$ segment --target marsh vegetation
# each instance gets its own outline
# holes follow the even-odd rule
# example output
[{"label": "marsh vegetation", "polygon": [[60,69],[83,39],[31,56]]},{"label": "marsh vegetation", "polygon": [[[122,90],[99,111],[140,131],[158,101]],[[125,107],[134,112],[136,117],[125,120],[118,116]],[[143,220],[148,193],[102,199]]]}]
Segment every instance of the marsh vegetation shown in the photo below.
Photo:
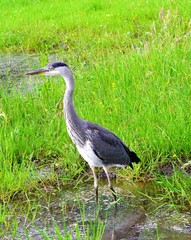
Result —
[{"label": "marsh vegetation", "polygon": [[[190,212],[191,196],[191,166],[190,161],[191,151],[191,106],[190,102],[191,90],[190,70],[191,54],[190,40],[191,28],[191,3],[186,1],[146,1],[142,0],[130,1],[69,1],[27,1],[21,0],[8,2],[3,0],[1,2],[0,49],[1,58],[0,109],[0,223],[2,227],[2,237],[6,231],[17,231],[17,212],[13,205],[14,200],[21,196],[29,201],[31,194],[40,195],[45,191],[52,193],[61,186],[70,183],[78,186],[85,181],[92,181],[92,176],[84,160],[80,156],[68,137],[63,119],[61,101],[65,86],[63,80],[59,78],[54,79],[36,78],[32,80],[25,79],[22,75],[27,71],[46,65],[50,61],[60,60],[67,62],[71,67],[76,79],[75,105],[79,115],[83,118],[102,125],[114,132],[141,157],[141,164],[135,166],[134,172],[130,168],[120,169],[113,169],[119,179],[137,184],[137,192],[156,205],[156,209],[165,209],[165,211]],[[104,230],[100,222],[96,222],[100,227],[98,232],[85,232],[87,239],[99,239]],[[3,62],[7,54],[21,56],[9,65]],[[152,181],[152,190],[155,194],[151,193],[149,188],[140,188],[137,183]],[[28,213],[33,209],[38,209],[38,206],[31,208],[29,203]],[[30,58],[36,59],[32,62],[27,60],[28,53]],[[19,83],[9,85],[11,80]],[[17,69],[14,79],[13,69]],[[65,239],[73,239],[68,234]],[[188,217],[185,222],[190,225]],[[91,227],[95,230],[93,221]],[[122,188],[129,192],[128,188]]]}]

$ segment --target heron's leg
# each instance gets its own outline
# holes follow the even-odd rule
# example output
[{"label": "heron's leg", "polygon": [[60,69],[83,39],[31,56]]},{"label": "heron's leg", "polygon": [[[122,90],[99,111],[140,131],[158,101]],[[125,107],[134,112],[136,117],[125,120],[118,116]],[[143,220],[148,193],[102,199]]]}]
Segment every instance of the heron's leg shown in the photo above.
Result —
[{"label": "heron's leg", "polygon": [[117,200],[116,193],[111,183],[110,178],[108,172],[108,168],[105,166],[103,166],[103,168],[106,174],[108,180],[108,184],[110,189],[111,190],[114,197],[114,201],[116,201]]},{"label": "heron's leg", "polygon": [[96,175],[95,168],[92,166],[89,167],[92,169],[92,170],[94,178],[94,187],[96,194],[96,203],[98,203],[98,180]]}]

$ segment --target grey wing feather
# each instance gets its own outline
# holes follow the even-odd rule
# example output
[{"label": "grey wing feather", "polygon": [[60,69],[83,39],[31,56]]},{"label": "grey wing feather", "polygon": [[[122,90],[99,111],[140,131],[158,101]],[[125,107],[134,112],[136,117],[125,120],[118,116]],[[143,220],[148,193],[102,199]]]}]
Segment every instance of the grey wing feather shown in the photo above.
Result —
[{"label": "grey wing feather", "polygon": [[130,156],[129,157],[128,151],[130,151],[118,137],[114,134],[108,130],[98,125],[94,124],[90,122],[87,122],[87,127],[88,137],[91,141],[93,149],[95,153],[106,165],[109,164],[129,165],[132,167]]}]

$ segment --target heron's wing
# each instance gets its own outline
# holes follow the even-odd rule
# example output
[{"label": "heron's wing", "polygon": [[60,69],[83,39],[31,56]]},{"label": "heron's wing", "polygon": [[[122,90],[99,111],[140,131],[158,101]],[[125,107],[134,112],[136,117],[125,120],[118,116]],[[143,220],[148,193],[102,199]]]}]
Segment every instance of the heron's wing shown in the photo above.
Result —
[{"label": "heron's wing", "polygon": [[88,133],[87,137],[90,141],[92,145],[93,150],[98,157],[106,164],[111,164],[128,165],[132,166],[128,151],[130,151],[125,145],[116,135],[104,128],[98,125],[94,124],[90,122],[87,122],[87,133]]}]

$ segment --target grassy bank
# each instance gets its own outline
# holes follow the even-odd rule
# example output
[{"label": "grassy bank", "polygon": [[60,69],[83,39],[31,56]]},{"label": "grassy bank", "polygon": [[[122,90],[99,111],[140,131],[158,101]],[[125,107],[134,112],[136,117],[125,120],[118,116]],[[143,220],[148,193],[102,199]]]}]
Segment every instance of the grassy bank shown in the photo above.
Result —
[{"label": "grassy bank", "polygon": [[[190,149],[190,128],[189,97],[190,93],[189,76],[189,64],[186,60],[179,68],[179,62],[183,57],[180,48],[171,52],[172,58],[165,65],[157,50],[150,50],[150,57],[154,61],[148,62],[145,57],[136,52],[130,56],[114,56],[107,65],[103,60],[102,65],[78,67],[75,72],[76,76],[75,104],[78,112],[82,117],[101,124],[112,130],[124,140],[131,148],[136,150],[142,161],[141,165],[137,167],[139,171],[135,171],[137,176],[158,171],[158,166],[160,162],[176,161],[181,159],[181,157],[188,158]],[[42,87],[37,85],[33,92],[23,94],[14,89],[8,94],[1,89],[1,127],[0,133],[1,139],[1,161],[2,173],[1,196],[6,193],[5,189],[21,189],[15,178],[21,178],[22,185],[27,183],[26,178],[30,181],[36,179],[27,176],[35,166],[35,162],[44,163],[48,161],[56,163],[64,167],[63,177],[71,179],[82,170],[79,166],[82,162],[67,134],[61,110],[62,106],[57,104],[62,97],[64,88],[64,81],[58,77],[57,81],[50,79],[46,81]],[[174,69],[170,76],[169,71],[163,71],[163,68],[170,69]],[[23,177],[22,169],[27,178]],[[13,181],[17,186],[12,185]],[[8,188],[9,181],[11,185]]]},{"label": "grassy bank", "polygon": [[[141,178],[154,177],[159,180],[160,186],[169,200],[184,198],[190,204],[191,199],[190,190],[186,183],[188,175],[175,172],[170,179],[159,176],[161,166],[171,164],[180,168],[190,159],[191,133],[190,98],[191,94],[190,73],[190,62],[191,58],[190,35],[191,30],[190,19],[191,3],[184,1],[132,1],[124,1],[120,4],[116,1],[54,1],[35,1],[31,3],[27,1],[1,1],[1,9],[2,23],[0,27],[0,50],[2,54],[7,52],[28,53],[34,52],[39,54],[42,68],[48,61],[48,55],[55,54],[55,59],[66,61],[72,68],[76,80],[75,103],[78,112],[81,117],[100,124],[115,132],[128,145],[135,150],[142,160],[140,165],[136,166],[133,173],[129,168],[118,171],[118,175],[124,178]],[[0,87],[0,199],[5,202],[16,193],[29,191],[37,188],[40,182],[63,182],[74,179],[86,172],[86,164],[80,157],[67,134],[62,114],[62,107],[59,102],[63,95],[65,86],[63,80],[59,78],[48,79],[42,78],[44,84],[40,85],[37,80],[32,92],[23,92],[15,88],[8,92],[5,85]],[[48,174],[45,178],[39,175],[39,171],[47,165],[49,169]],[[38,66],[31,66],[30,70]],[[5,220],[2,213],[2,222]],[[174,195],[170,194],[173,190]]]},{"label": "grassy bank", "polygon": [[176,41],[180,41],[180,37],[184,41],[190,29],[189,25],[191,4],[187,1],[169,1],[153,1],[137,0],[132,2],[126,1],[121,2],[104,0],[105,1],[89,0],[79,1],[75,0],[63,2],[58,0],[53,3],[49,0],[45,2],[36,0],[31,2],[24,0],[15,1],[13,0],[9,2],[2,0],[0,12],[2,17],[0,28],[0,51],[5,52],[33,52],[46,51],[58,49],[76,51],[81,58],[86,50],[92,53],[97,49],[95,57],[103,50],[107,52],[112,50],[121,51],[118,50],[131,52],[132,45],[141,47],[146,41],[150,42],[154,39],[155,41],[175,43]]}]

